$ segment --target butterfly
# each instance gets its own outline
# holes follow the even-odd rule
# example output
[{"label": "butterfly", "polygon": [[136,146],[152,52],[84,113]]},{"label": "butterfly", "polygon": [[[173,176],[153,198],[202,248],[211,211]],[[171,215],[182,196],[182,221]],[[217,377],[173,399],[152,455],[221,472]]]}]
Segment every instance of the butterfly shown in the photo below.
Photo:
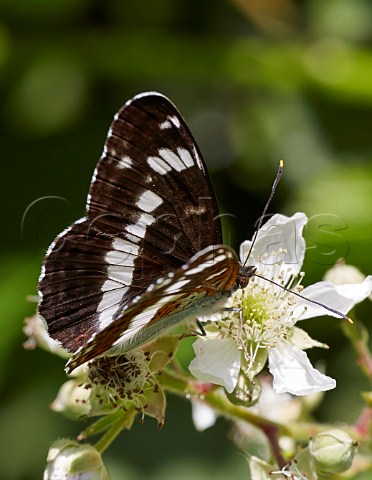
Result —
[{"label": "butterfly", "polygon": [[[216,199],[208,172],[198,147],[180,113],[167,97],[155,92],[148,92],[137,95],[126,103],[115,116],[108,133],[104,149],[94,172],[86,204],[86,214],[61,233],[48,248],[39,279],[39,314],[46,322],[49,335],[73,354],[66,366],[68,372],[104,353],[125,352],[145,344],[175,327],[195,320],[199,316],[222,309],[241,276],[242,268],[234,251],[222,242],[221,221]],[[253,272],[245,271],[245,279]]]}]

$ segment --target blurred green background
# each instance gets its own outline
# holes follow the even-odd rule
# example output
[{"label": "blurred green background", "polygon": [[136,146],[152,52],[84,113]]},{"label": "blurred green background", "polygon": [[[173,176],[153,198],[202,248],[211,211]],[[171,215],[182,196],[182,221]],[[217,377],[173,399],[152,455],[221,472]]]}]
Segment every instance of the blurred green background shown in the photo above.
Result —
[{"label": "blurred green background", "polygon": [[[325,271],[342,256],[366,273],[372,273],[372,3],[368,0],[235,0],[227,1],[165,0],[152,1],[99,0],[1,0],[0,9],[1,128],[0,133],[2,181],[0,288],[1,320],[0,351],[1,387],[0,438],[0,478],[8,480],[29,480],[41,477],[49,444],[59,436],[75,436],[84,425],[71,422],[47,409],[64,379],[63,361],[42,351],[23,351],[22,319],[33,314],[36,305],[26,301],[27,295],[36,293],[38,273],[46,248],[60,230],[82,215],[91,175],[102,150],[105,136],[114,113],[128,98],[141,91],[156,90],[169,96],[185,116],[209,167],[222,213],[234,214],[225,226],[226,242],[237,248],[242,240],[250,238],[271,186],[280,158],[285,159],[285,173],[270,210],[287,214],[302,210],[312,219],[306,233],[309,243],[305,284],[320,280]],[[151,419],[120,436],[105,457],[113,480],[150,478],[164,480],[247,478],[245,458],[228,443],[228,423],[220,420],[215,428],[200,434],[192,426],[189,403],[170,397],[165,427],[159,432]],[[316,413],[319,420],[354,421],[361,405],[359,390],[369,388],[355,365],[355,356],[341,334],[338,320],[324,317],[308,323],[309,330],[318,339],[330,344],[331,351],[312,352],[312,360],[326,360],[328,373],[337,379],[339,388],[326,394],[324,403]],[[357,317],[371,323],[372,304],[366,302],[355,312]]]}]

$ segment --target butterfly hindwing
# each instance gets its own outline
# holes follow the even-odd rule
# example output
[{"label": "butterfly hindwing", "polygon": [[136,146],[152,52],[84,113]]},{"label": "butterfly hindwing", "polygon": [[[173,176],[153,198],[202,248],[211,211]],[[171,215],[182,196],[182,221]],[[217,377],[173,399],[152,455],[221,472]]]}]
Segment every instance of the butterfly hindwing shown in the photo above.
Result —
[{"label": "butterfly hindwing", "polygon": [[91,338],[83,348],[77,351],[67,364],[67,372],[71,371],[83,363],[90,360],[103,353],[112,347],[119,347],[121,353],[130,350],[146,343],[181,323],[186,321],[189,316],[193,321],[199,315],[207,314],[225,303],[228,296],[239,272],[239,262],[233,250],[223,245],[212,245],[199,252],[180,268],[149,286],[146,292],[129,304],[120,317],[116,319]]}]

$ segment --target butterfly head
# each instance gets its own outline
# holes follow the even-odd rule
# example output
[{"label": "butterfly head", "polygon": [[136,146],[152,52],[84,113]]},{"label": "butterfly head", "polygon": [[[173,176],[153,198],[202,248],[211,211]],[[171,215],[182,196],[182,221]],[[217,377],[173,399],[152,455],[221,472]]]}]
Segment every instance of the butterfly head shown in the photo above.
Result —
[{"label": "butterfly head", "polygon": [[236,282],[236,289],[240,288],[244,288],[248,285],[250,278],[254,276],[257,270],[255,266],[246,266],[242,265],[240,269]]}]

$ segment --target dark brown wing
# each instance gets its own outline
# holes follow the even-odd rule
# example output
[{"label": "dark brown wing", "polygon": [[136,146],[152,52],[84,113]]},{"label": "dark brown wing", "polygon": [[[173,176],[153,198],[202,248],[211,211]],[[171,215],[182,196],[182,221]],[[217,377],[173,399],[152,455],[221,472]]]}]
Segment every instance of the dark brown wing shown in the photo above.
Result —
[{"label": "dark brown wing", "polygon": [[88,197],[86,215],[57,237],[48,250],[39,280],[40,303],[38,312],[47,321],[49,334],[67,349],[73,352],[80,348],[96,333],[119,317],[133,298],[141,294],[157,279],[179,268],[198,252],[208,246],[222,242],[221,228],[217,204],[209,176],[195,141],[178,110],[166,97],[157,93],[146,93],[134,97],[117,113],[109,131],[104,150],[94,173]]}]

